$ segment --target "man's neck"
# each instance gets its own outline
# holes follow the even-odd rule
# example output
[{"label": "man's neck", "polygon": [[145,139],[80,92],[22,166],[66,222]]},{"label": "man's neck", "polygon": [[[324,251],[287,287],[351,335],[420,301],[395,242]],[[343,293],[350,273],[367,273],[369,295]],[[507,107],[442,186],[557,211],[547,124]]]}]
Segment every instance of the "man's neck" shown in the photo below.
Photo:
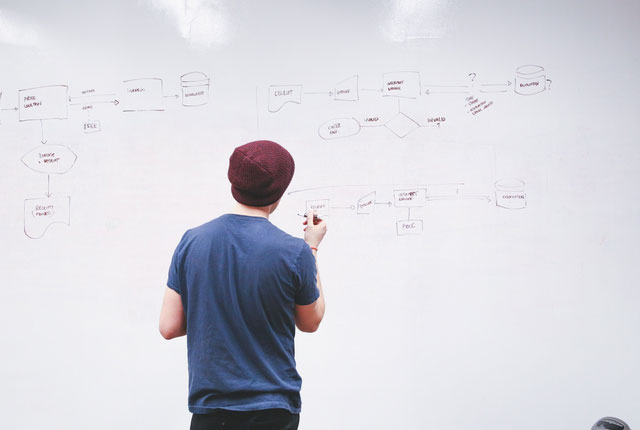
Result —
[{"label": "man's neck", "polygon": [[240,203],[236,203],[235,207],[232,209],[231,213],[241,215],[249,216],[262,217],[268,219],[270,214],[270,210],[271,206],[260,207],[248,206]]}]

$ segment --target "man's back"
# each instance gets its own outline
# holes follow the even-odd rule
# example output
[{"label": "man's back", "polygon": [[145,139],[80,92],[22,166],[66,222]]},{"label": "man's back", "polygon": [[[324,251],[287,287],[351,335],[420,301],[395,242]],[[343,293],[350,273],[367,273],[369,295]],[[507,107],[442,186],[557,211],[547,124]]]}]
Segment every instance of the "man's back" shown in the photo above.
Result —
[{"label": "man's back", "polygon": [[236,147],[229,160],[228,177],[236,204],[231,214],[224,215],[185,233],[173,256],[160,314],[159,331],[166,340],[187,335],[189,366],[189,410],[193,413],[190,430],[237,429],[296,430],[299,424],[301,404],[300,395],[301,379],[295,368],[294,347],[295,328],[305,332],[315,332],[324,316],[325,305],[322,285],[315,260],[319,245],[327,230],[326,223],[312,211],[306,213],[304,240],[293,238],[268,222],[269,215],[275,211],[294,174],[295,164],[292,155],[275,141],[259,140]]},{"label": "man's back", "polygon": [[301,404],[299,392],[302,381],[295,368],[294,349],[295,322],[294,317],[295,304],[306,305],[314,302],[318,297],[315,260],[309,246],[301,239],[294,238],[275,227],[266,218],[233,214],[227,214],[186,232],[176,250],[170,267],[168,286],[180,294],[187,321],[187,337],[189,368],[189,410],[194,413],[209,413],[212,409],[251,410],[281,408],[299,414]]}]

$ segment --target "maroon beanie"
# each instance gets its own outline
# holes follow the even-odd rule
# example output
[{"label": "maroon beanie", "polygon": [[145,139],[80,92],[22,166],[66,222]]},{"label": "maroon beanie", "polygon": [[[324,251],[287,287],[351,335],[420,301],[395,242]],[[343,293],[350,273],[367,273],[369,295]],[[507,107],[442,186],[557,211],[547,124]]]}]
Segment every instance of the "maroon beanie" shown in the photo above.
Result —
[{"label": "maroon beanie", "polygon": [[248,143],[236,148],[230,158],[228,176],[232,186],[231,189],[234,199],[240,203],[250,206],[266,206],[275,202],[283,195],[293,176],[295,167],[293,158],[287,150],[277,143],[266,140],[261,140]]}]

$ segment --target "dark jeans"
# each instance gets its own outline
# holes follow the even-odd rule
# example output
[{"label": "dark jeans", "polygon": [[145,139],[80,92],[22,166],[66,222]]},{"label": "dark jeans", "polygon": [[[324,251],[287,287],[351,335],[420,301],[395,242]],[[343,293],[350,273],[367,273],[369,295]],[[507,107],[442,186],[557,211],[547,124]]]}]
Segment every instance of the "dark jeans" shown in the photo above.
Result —
[{"label": "dark jeans", "polygon": [[284,409],[272,409],[248,411],[234,411],[230,410],[216,409],[212,413],[206,414],[193,414],[190,427],[190,430],[215,430],[219,429],[228,430],[297,430],[299,422],[299,414],[294,414]]}]

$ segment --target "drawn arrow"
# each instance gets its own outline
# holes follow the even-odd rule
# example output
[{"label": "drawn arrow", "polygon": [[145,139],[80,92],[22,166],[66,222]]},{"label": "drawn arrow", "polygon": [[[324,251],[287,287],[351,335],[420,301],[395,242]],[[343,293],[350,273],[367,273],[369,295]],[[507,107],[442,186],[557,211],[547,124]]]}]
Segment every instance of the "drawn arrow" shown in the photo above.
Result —
[{"label": "drawn arrow", "polygon": [[47,197],[51,197],[52,193],[50,191],[50,176],[48,173],[47,178],[47,194],[46,192]]},{"label": "drawn arrow", "polygon": [[443,88],[469,88],[469,86],[467,85],[425,85],[424,87]]},{"label": "drawn arrow", "polygon": [[383,92],[383,90],[381,89],[373,89],[363,88],[359,90],[364,91],[368,91],[379,92]]},{"label": "drawn arrow", "polygon": [[180,96],[177,94],[173,94],[175,95],[166,95],[162,97],[166,98],[170,98],[172,97],[176,99]]},{"label": "drawn arrow", "polygon": [[0,111],[8,111],[12,110],[14,111],[18,111],[18,107],[13,107],[15,108],[0,108]]},{"label": "drawn arrow", "polygon": [[427,196],[427,201],[446,200],[485,200],[490,203],[491,199],[490,196],[478,195],[459,195],[457,196]]},{"label": "drawn arrow", "polygon": [[332,96],[333,94],[334,93],[330,91],[328,92],[304,92],[304,94],[310,94],[315,95],[313,94],[325,95]]},{"label": "drawn arrow", "polygon": [[[458,93],[463,91],[461,90],[469,89],[469,85],[424,85],[430,88],[425,89],[424,93],[427,94],[432,93],[451,92]],[[435,91],[431,88],[436,88],[436,91]]]},{"label": "drawn arrow", "polygon": [[73,96],[75,97],[69,96],[68,98],[69,102],[74,101],[72,100],[91,98],[108,97],[112,97],[116,95],[114,94],[87,94],[89,95],[77,96]]},{"label": "drawn arrow", "polygon": [[424,92],[427,94],[432,93],[458,93],[469,92],[467,91],[436,91],[428,89]]},{"label": "drawn arrow", "polygon": [[41,128],[41,142],[42,144],[46,144],[47,142],[48,141],[44,139],[43,121],[44,120],[40,120]]},{"label": "drawn arrow", "polygon": [[426,95],[435,94],[465,94],[470,92],[468,91],[435,91],[428,89],[425,92]]},{"label": "drawn arrow", "polygon": [[[426,85],[421,88],[429,87],[425,89],[425,94],[428,95],[436,93],[467,93],[468,91],[455,90],[459,88],[462,89],[469,89],[469,85]],[[433,90],[430,88],[443,89],[441,90]]]},{"label": "drawn arrow", "polygon": [[488,84],[480,84],[480,86],[510,86],[512,84],[511,81],[507,81],[507,83]]},{"label": "drawn arrow", "polygon": [[391,207],[392,203],[392,202],[388,201],[390,202],[374,202],[375,205],[386,205],[390,207]]},{"label": "drawn arrow", "polygon": [[353,210],[355,209],[355,205],[350,205],[352,206],[333,206],[329,207],[332,209],[340,209]]},{"label": "drawn arrow", "polygon": [[507,80],[507,83],[499,84],[480,84],[480,87],[501,87],[505,89],[498,89],[494,90],[490,89],[480,89],[480,92],[485,93],[492,93],[505,92],[509,91],[504,87],[508,87],[511,86],[511,82]]},{"label": "drawn arrow", "polygon": [[71,103],[69,104],[73,106],[78,105],[84,105],[103,104],[107,103],[108,104],[112,104],[116,106],[120,103],[116,98],[115,100],[101,101],[88,101],[80,103]]}]

